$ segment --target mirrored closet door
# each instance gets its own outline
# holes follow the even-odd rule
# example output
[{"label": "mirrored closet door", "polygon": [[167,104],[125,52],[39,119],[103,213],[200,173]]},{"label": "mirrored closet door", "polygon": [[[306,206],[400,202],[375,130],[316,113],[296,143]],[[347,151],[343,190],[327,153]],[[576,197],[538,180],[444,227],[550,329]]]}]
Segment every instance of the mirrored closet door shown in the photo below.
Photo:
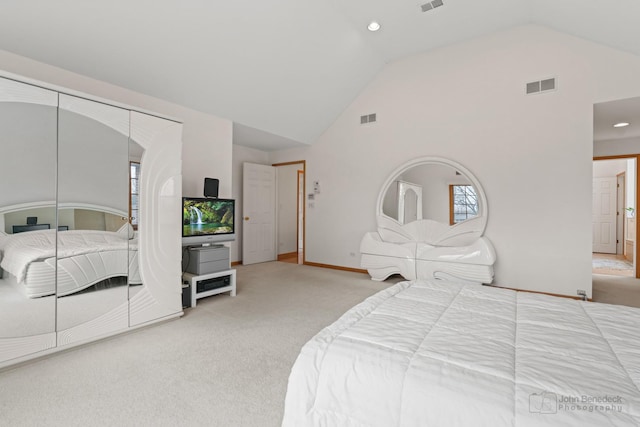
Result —
[{"label": "mirrored closet door", "polygon": [[98,339],[136,327],[182,315],[180,300],[180,269],[181,123],[79,95],[44,89],[46,83],[24,82],[5,72],[0,79],[0,272],[0,368],[61,349]]},{"label": "mirrored closet door", "polygon": [[34,86],[0,77],[0,158],[2,162],[0,169],[0,362],[12,359],[23,354],[35,353],[55,347],[56,307],[55,285],[56,229],[56,171],[57,93]]},{"label": "mirrored closet door", "polygon": [[[138,292],[143,289],[139,252],[140,248],[140,232],[144,225],[141,220],[140,213],[142,202],[142,169],[144,150],[141,145],[130,138],[129,143],[128,155],[129,161],[129,215],[132,237],[129,241],[129,299],[133,299]],[[132,325],[130,318],[130,326]]]},{"label": "mirrored closet door", "polygon": [[129,239],[133,237],[133,230],[129,222],[129,111],[124,109],[60,93],[58,128],[58,208],[57,317],[58,345],[63,345],[128,327],[128,301]]}]

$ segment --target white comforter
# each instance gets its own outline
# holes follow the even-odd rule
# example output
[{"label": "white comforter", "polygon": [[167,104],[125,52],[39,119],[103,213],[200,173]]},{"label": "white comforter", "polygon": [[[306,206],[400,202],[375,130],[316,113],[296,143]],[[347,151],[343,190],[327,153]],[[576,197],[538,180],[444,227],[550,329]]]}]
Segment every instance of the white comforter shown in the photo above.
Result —
[{"label": "white comforter", "polygon": [[322,331],[304,346],[291,372],[287,394],[283,426],[464,426],[599,426],[640,426],[640,309],[587,302],[475,285],[420,281],[399,283],[373,296],[349,311],[336,322]]},{"label": "white comforter", "polygon": [[[5,237],[0,248],[3,254],[0,266],[5,270],[17,277],[19,283],[24,281],[29,264],[35,261],[41,261],[56,256],[56,230],[43,230],[15,234]],[[128,242],[127,237],[117,232],[82,230],[70,230],[57,233],[57,255],[58,259],[89,253],[127,249]]]}]

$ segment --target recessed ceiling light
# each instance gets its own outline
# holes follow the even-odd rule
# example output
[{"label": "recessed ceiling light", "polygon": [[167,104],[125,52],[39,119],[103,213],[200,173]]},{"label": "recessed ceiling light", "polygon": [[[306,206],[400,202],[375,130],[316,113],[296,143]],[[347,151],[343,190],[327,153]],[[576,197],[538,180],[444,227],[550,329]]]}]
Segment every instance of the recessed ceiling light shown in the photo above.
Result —
[{"label": "recessed ceiling light", "polygon": [[618,128],[625,127],[630,125],[630,123],[626,122],[620,122],[613,125],[614,128]]},{"label": "recessed ceiling light", "polygon": [[381,26],[378,22],[374,21],[373,21],[367,26],[368,30],[373,32],[378,31],[381,27]]}]

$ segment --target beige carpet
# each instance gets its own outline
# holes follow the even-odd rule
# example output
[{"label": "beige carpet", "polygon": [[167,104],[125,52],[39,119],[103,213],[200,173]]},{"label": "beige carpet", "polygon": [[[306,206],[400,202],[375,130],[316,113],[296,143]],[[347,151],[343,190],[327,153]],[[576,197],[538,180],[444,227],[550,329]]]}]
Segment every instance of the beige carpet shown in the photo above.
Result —
[{"label": "beige carpet", "polygon": [[55,355],[0,373],[0,425],[16,426],[280,426],[289,371],[302,345],[322,328],[332,322],[348,309],[374,293],[398,281],[372,282],[367,275],[278,262],[238,267],[237,276],[238,295],[234,297],[224,294],[199,300],[196,308],[187,310],[185,317]]},{"label": "beige carpet", "polygon": [[598,302],[636,307],[640,307],[640,280],[632,277],[615,276],[611,275],[593,274],[593,282],[592,297],[593,301]]},{"label": "beige carpet", "polygon": [[[0,373],[0,426],[255,426],[280,426],[289,371],[302,345],[323,327],[331,323],[349,308],[376,292],[398,281],[372,282],[366,275],[277,262],[238,267],[238,296],[223,294],[199,300],[196,308],[187,310],[185,317],[38,360]],[[602,279],[594,274],[594,300],[640,306],[640,280],[608,276]]]}]

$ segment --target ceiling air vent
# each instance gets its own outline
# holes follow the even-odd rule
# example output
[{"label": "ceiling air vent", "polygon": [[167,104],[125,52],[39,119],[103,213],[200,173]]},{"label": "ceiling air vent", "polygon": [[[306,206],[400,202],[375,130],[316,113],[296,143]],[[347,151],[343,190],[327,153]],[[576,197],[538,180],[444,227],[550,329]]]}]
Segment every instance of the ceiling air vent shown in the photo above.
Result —
[{"label": "ceiling air vent", "polygon": [[443,1],[441,0],[435,0],[421,5],[421,8],[422,12],[426,12],[430,10],[434,9],[443,5]]},{"label": "ceiling air vent", "polygon": [[556,89],[556,82],[555,78],[550,78],[539,81],[530,82],[526,84],[526,94],[531,94],[549,91]]},{"label": "ceiling air vent", "polygon": [[376,122],[377,118],[375,113],[372,114],[364,115],[360,117],[360,123],[363,124],[371,123]]}]

